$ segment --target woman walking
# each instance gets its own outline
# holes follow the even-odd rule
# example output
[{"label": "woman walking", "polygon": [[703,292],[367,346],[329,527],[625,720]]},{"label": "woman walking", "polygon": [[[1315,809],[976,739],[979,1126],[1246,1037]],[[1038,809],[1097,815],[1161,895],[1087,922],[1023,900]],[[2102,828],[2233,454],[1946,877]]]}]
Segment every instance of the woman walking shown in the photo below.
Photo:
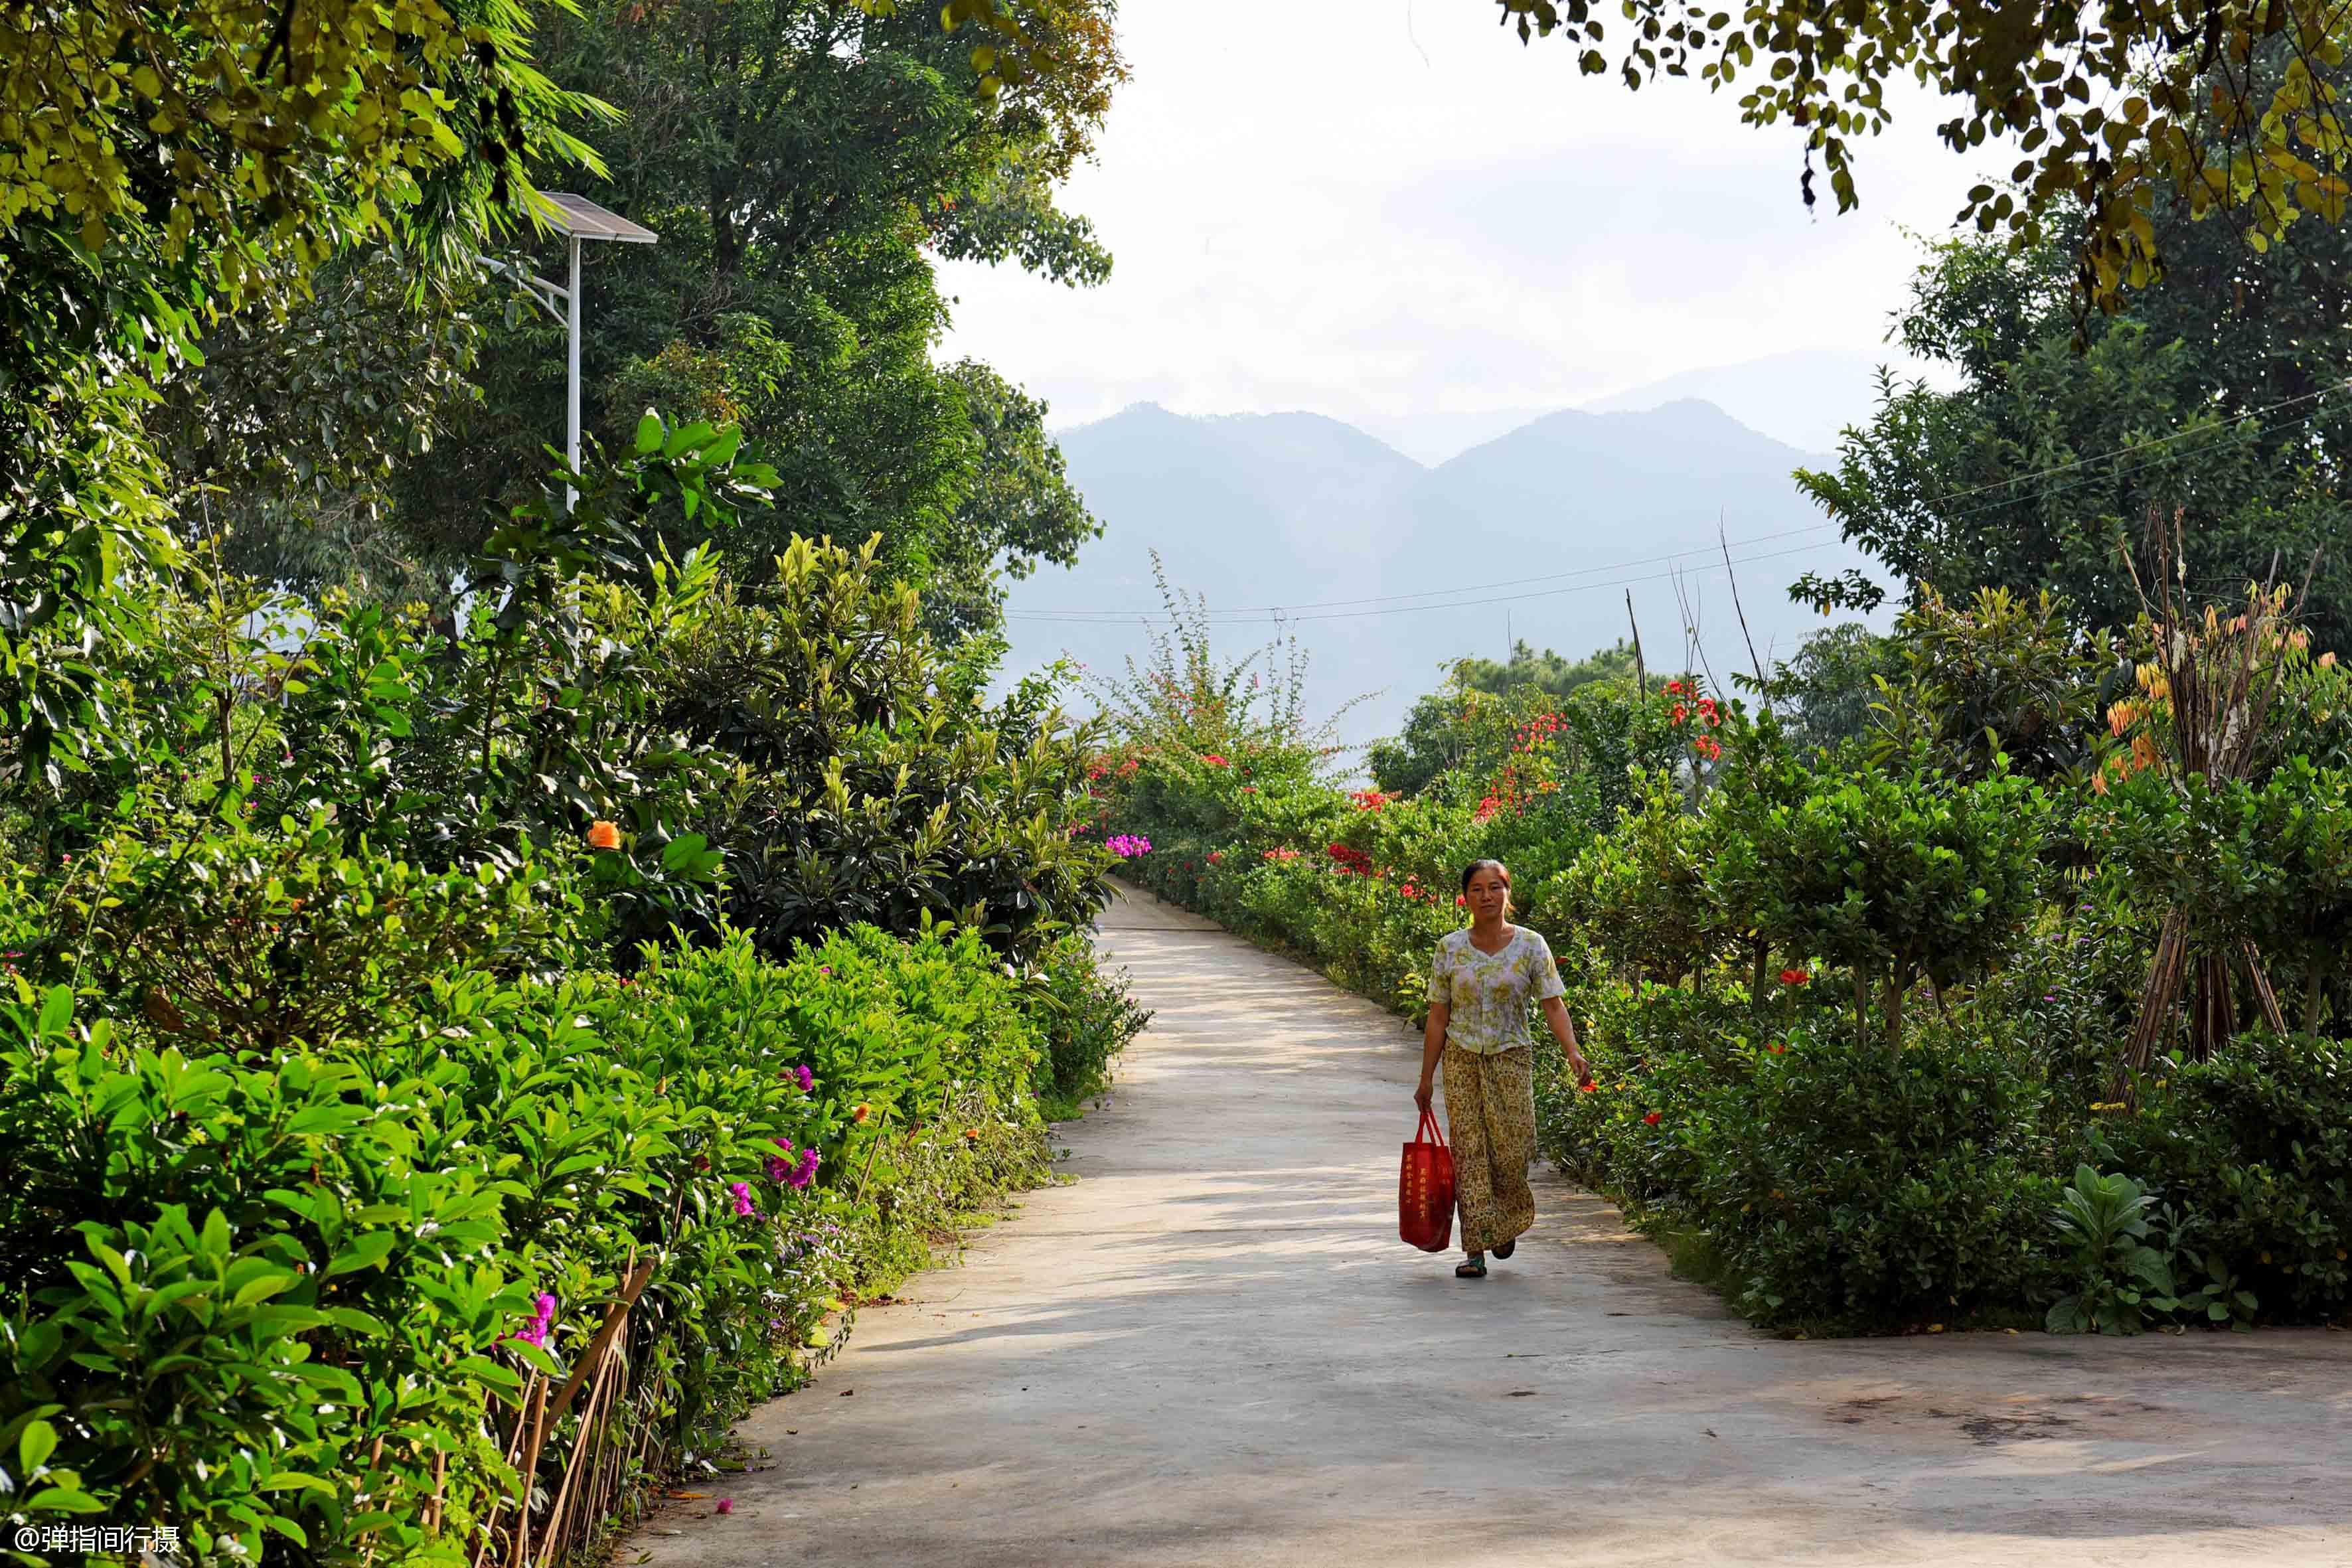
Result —
[{"label": "woman walking", "polygon": [[1465,868],[1461,886],[1473,924],[1441,938],[1432,970],[1423,1069],[1413,1100],[1424,1111],[1431,1105],[1435,1073],[1442,1059],[1465,1258],[1454,1271],[1462,1279],[1485,1278],[1488,1250],[1499,1260],[1512,1257],[1517,1237],[1534,1222],[1534,1201],[1527,1173],[1536,1151],[1528,1004],[1536,1000],[1580,1083],[1591,1077],[1562,1001],[1564,987],[1544,937],[1510,922],[1509,872],[1500,861],[1484,858]]}]

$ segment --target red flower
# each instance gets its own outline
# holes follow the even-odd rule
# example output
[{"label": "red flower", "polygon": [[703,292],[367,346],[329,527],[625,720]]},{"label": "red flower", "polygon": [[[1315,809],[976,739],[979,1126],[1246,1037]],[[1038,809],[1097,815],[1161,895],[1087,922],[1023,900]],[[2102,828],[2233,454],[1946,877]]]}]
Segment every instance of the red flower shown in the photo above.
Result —
[{"label": "red flower", "polygon": [[1686,689],[1684,682],[1680,680],[1674,680],[1667,683],[1665,689],[1669,694],[1682,694]]},{"label": "red flower", "polygon": [[1801,968],[1787,968],[1780,972],[1780,980],[1784,985],[1801,986],[1809,983],[1810,977],[1809,973]]},{"label": "red flower", "polygon": [[1580,1092],[1595,1092],[1599,1087],[1597,1081],[1592,1079],[1587,1079],[1579,1086]]},{"label": "red flower", "polygon": [[1688,710],[1685,705],[1677,702],[1671,710],[1671,721],[1678,726],[1686,721],[1688,714]]},{"label": "red flower", "polygon": [[1466,895],[1458,894],[1454,901],[1457,907],[1466,906]]},{"label": "red flower", "polygon": [[1207,754],[1202,760],[1205,764],[1216,767],[1223,768],[1229,765],[1227,759],[1220,754]]},{"label": "red flower", "polygon": [[1785,1044],[1777,1042],[1770,1045],[1769,1048],[1770,1054],[1778,1055],[1785,1053],[1787,1048]]},{"label": "red flower", "polygon": [[1646,1114],[1643,1119],[1645,1124],[1654,1126],[1659,1124],[1661,1121],[1661,1113],[1654,1110]]}]

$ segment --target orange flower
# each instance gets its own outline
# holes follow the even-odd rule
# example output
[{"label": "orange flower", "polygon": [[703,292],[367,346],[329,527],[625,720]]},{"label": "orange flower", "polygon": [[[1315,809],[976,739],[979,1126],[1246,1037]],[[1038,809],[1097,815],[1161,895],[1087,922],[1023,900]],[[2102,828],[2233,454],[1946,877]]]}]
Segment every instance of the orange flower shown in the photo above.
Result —
[{"label": "orange flower", "polygon": [[964,1131],[964,1136],[968,1141],[976,1142],[981,1135],[978,1128],[966,1128]]},{"label": "orange flower", "polygon": [[853,1108],[853,1121],[861,1123],[866,1121],[870,1114],[870,1106],[865,1103],[859,1103]]},{"label": "orange flower", "polygon": [[593,823],[586,839],[592,848],[602,850],[618,850],[621,843],[619,831],[614,822],[601,819]]}]

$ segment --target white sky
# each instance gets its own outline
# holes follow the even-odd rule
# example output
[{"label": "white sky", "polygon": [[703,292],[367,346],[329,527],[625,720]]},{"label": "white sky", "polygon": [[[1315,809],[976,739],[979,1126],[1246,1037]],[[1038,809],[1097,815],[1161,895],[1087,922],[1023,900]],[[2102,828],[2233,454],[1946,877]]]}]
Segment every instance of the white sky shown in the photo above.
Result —
[{"label": "white sky", "polygon": [[1117,260],[1108,284],[1074,292],[1006,268],[950,265],[943,280],[960,300],[947,353],[975,354],[1052,403],[1055,426],[1084,423],[1145,398],[1192,414],[1308,409],[1382,431],[1431,421],[1494,435],[1522,417],[1688,371],[1806,348],[1879,353],[1918,252],[1898,227],[1942,233],[1971,181],[1971,166],[1934,140],[1935,105],[1915,94],[1891,133],[1862,147],[1860,211],[1837,216],[1822,174],[1817,218],[1800,205],[1798,133],[1739,124],[1735,99],[1686,79],[1628,93],[1614,78],[1580,78],[1564,40],[1522,45],[1496,26],[1491,0],[1126,0],[1119,24],[1133,76],[1115,103],[1096,163],[1072,180],[1065,205],[1092,217]]}]

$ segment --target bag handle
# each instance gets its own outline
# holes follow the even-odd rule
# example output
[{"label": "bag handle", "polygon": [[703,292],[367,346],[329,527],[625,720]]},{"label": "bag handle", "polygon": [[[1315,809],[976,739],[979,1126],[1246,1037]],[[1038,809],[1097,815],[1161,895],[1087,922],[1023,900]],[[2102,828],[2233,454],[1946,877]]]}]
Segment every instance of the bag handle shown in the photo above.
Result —
[{"label": "bag handle", "polygon": [[1445,1138],[1432,1108],[1422,1108],[1415,1142],[1433,1143],[1442,1148],[1445,1146]]}]

